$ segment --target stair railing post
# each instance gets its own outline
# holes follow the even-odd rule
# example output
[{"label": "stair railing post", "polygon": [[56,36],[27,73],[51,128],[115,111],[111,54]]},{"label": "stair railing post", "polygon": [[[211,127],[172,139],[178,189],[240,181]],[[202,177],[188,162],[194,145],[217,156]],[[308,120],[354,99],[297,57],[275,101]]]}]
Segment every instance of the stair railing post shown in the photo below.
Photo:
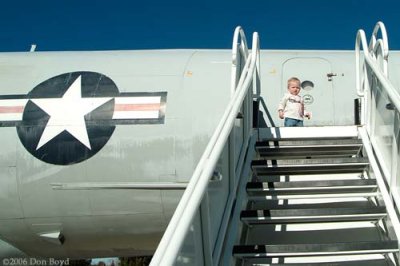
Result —
[{"label": "stair railing post", "polygon": [[212,266],[212,259],[211,238],[211,234],[210,236],[211,230],[210,226],[209,207],[210,205],[209,200],[208,193],[204,193],[203,199],[200,205],[200,215],[202,234],[201,233],[202,239],[202,243],[204,258],[204,264],[208,266],[208,265]]}]

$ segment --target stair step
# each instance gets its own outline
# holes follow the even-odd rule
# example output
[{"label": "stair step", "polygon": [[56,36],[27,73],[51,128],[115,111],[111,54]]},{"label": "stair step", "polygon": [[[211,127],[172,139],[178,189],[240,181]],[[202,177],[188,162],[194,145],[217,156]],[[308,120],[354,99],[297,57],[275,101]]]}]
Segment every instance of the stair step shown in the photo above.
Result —
[{"label": "stair step", "polygon": [[364,259],[363,260],[343,261],[318,262],[308,263],[265,263],[259,262],[255,263],[249,262],[250,263],[245,263],[246,266],[249,265],[253,265],[274,266],[396,266],[393,262],[388,259],[372,259],[368,260]]},{"label": "stair step", "polygon": [[376,197],[380,196],[380,192],[350,192],[348,193],[326,193],[304,194],[293,194],[271,195],[249,195],[248,198],[249,201],[253,201],[274,200],[280,200],[301,199],[317,199],[340,198],[360,198],[362,197],[367,198],[372,197]]},{"label": "stair step", "polygon": [[383,241],[352,242],[342,243],[332,243],[302,244],[291,244],[269,245],[259,244],[261,245],[235,245],[232,252],[235,257],[242,258],[258,258],[262,257],[266,258],[281,257],[314,256],[335,255],[345,255],[368,254],[374,254],[398,252],[398,242],[393,240]]},{"label": "stair step", "polygon": [[262,157],[302,157],[325,156],[349,156],[358,154],[362,146],[361,140],[357,139],[340,139],[318,140],[313,140],[309,140],[273,141],[260,141],[256,143],[256,149]]},{"label": "stair step", "polygon": [[315,202],[310,203],[310,202],[298,204],[298,203],[281,202],[278,200],[259,201],[252,203],[254,204],[249,205],[248,210],[259,210],[266,209],[270,210],[281,209],[301,209],[324,208],[345,208],[343,207],[352,208],[364,208],[375,207],[376,205],[370,201],[365,199],[363,200],[342,201],[340,202],[336,201],[330,202],[321,202],[313,203]]},{"label": "stair step", "polygon": [[299,159],[295,160],[291,159],[285,160],[266,160],[264,159],[252,161],[252,168],[256,175],[260,176],[265,175],[277,175],[306,174],[340,173],[358,173],[364,171],[369,164],[368,159],[363,157],[359,157],[355,158],[340,158],[318,159]]},{"label": "stair step", "polygon": [[280,223],[286,224],[288,223],[321,222],[351,221],[365,221],[378,220],[386,216],[386,207],[369,207],[367,208],[325,208],[303,209],[284,209],[262,210],[246,210],[242,211],[240,216],[242,221],[249,224],[262,223],[271,223],[275,224]]},{"label": "stair step", "polygon": [[261,140],[292,140],[315,139],[319,140],[324,139],[357,139],[359,134],[357,126],[351,125],[353,126],[319,126],[295,127],[277,127],[259,128]]},{"label": "stair step", "polygon": [[285,139],[279,139],[281,140],[273,139],[265,139],[256,142],[256,147],[260,147],[281,146],[298,146],[321,145],[325,145],[327,146],[334,145],[338,146],[343,145],[353,145],[362,146],[362,142],[361,139],[355,138],[312,138],[308,139],[300,138],[290,138]]},{"label": "stair step", "polygon": [[349,180],[364,179],[363,172],[358,172],[356,173],[325,173],[316,175],[312,174],[308,174],[300,175],[302,174],[290,175],[266,175],[258,176],[254,173],[250,181],[255,182],[290,182],[305,181],[336,180]]},{"label": "stair step", "polygon": [[356,179],[354,180],[330,180],[308,181],[301,181],[279,182],[248,182],[246,188],[248,193],[252,193],[253,194],[258,193],[258,194],[262,193],[266,195],[271,194],[281,194],[286,193],[290,194],[307,193],[325,193],[323,192],[332,193],[330,192],[337,193],[338,191],[345,192],[359,192],[363,191],[368,192],[374,192],[377,188],[377,184],[375,179]]}]

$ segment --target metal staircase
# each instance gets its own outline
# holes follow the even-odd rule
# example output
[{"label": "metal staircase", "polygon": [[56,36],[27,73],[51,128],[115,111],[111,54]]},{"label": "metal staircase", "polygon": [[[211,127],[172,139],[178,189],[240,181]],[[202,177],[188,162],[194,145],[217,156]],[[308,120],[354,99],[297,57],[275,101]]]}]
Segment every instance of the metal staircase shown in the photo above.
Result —
[{"label": "metal staircase", "polygon": [[[231,98],[192,175],[185,191],[151,261],[151,265],[237,265],[342,266],[399,265],[399,248],[400,224],[399,220],[400,192],[399,186],[400,160],[399,144],[400,95],[388,78],[387,65],[388,54],[387,35],[383,23],[377,22],[368,46],[363,29],[358,31],[356,39],[356,83],[357,93],[360,98],[360,126],[332,126],[285,128],[253,128],[253,101],[257,103],[261,100],[259,39],[257,33],[253,34],[251,54],[249,52],[243,30],[238,26],[234,33],[232,55]],[[394,105],[395,109],[386,108],[388,102]]]},{"label": "metal staircase", "polygon": [[[254,145],[258,155],[252,162],[252,179],[246,184],[247,198],[246,208],[239,213],[243,227],[239,242],[233,248],[232,254],[236,259],[236,265],[377,265],[394,265],[395,257],[399,250],[397,240],[389,228],[391,223],[384,204],[380,197],[380,192],[376,181],[370,173],[369,160],[364,154],[361,140],[356,136],[326,137],[295,137],[263,138]],[[287,128],[284,130],[295,132],[296,128]],[[304,128],[303,133],[308,129]]]}]

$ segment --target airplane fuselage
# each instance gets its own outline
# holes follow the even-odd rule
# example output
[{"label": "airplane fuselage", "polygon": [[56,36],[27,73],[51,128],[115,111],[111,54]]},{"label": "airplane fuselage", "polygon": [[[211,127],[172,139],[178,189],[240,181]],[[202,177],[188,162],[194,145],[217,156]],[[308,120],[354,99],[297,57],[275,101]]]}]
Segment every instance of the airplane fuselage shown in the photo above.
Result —
[{"label": "airplane fuselage", "polygon": [[[2,152],[0,162],[0,238],[31,256],[67,258],[83,258],[113,256],[149,255],[153,253],[205,147],[231,96],[230,80],[232,59],[231,50],[150,50],[138,51],[0,53],[0,124]],[[283,126],[277,114],[278,102],[285,92],[287,79],[295,75],[304,83],[300,94],[304,96],[306,109],[312,113],[312,119],[305,121],[305,126],[354,125],[354,101],[357,97],[355,86],[355,56],[353,51],[298,51],[264,50],[261,54],[261,87],[260,122],[265,126]],[[395,86],[399,89],[400,53],[392,52],[389,58],[389,75]]]}]

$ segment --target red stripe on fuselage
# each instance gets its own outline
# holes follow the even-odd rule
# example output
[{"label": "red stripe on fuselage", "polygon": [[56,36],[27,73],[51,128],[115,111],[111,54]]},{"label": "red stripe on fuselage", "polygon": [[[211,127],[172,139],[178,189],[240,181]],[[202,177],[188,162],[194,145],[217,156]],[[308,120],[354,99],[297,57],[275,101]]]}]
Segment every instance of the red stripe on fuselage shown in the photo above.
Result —
[{"label": "red stripe on fuselage", "polygon": [[114,111],[155,111],[159,110],[161,105],[159,104],[116,104],[114,108]]},{"label": "red stripe on fuselage", "polygon": [[24,109],[24,106],[0,106],[0,113],[22,113]]}]

